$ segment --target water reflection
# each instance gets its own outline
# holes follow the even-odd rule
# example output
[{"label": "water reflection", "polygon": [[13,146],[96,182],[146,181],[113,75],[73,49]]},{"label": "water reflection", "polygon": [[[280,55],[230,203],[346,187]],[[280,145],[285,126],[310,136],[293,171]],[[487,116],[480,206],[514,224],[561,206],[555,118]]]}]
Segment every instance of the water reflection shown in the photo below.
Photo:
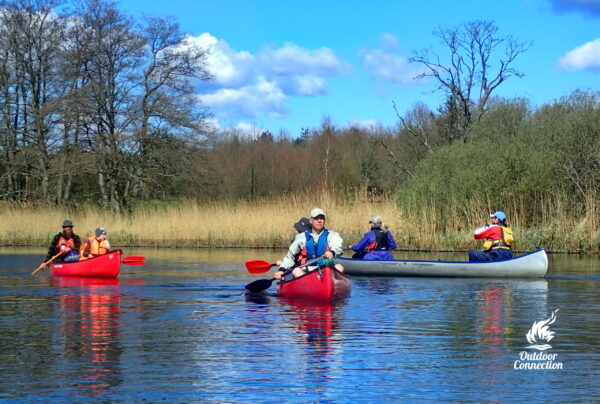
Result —
[{"label": "water reflection", "polygon": [[336,377],[335,363],[341,359],[343,346],[340,329],[341,315],[345,300],[329,303],[318,303],[292,299],[281,299],[285,314],[285,319],[291,323],[291,329],[293,330],[292,343],[299,346],[299,352],[302,363],[299,378],[305,382],[311,384],[313,392],[323,392],[330,388],[332,382]]},{"label": "water reflection", "polygon": [[[57,300],[56,317],[60,325],[59,339],[66,359],[79,365],[73,368],[67,368],[64,380],[72,381],[69,387],[76,387],[79,392],[87,396],[95,397],[111,387],[120,385],[123,380],[120,370],[121,352],[121,325],[122,305],[121,280],[116,279],[66,277],[51,277],[51,286],[64,288]],[[122,284],[144,284],[142,279],[129,279]]]}]

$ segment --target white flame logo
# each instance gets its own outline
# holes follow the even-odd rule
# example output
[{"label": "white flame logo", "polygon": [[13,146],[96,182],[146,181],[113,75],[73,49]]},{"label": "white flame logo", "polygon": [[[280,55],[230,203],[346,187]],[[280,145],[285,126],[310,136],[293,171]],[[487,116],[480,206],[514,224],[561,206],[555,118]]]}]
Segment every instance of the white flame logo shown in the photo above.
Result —
[{"label": "white flame logo", "polygon": [[552,312],[551,316],[547,320],[535,321],[534,322],[531,328],[526,335],[527,340],[531,345],[526,348],[530,348],[540,350],[546,350],[553,347],[549,344],[538,344],[538,340],[548,342],[554,338],[555,332],[549,330],[549,326],[555,322],[556,318],[556,312],[560,309],[557,309]]}]

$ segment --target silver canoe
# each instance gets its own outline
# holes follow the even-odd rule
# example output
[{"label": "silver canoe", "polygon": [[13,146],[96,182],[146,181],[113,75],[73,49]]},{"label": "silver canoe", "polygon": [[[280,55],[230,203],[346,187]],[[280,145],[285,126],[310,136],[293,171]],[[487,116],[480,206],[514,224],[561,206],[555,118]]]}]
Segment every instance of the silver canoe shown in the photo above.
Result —
[{"label": "silver canoe", "polygon": [[411,276],[434,277],[485,277],[495,278],[499,277],[522,278],[535,278],[544,277],[548,267],[548,259],[545,250],[540,249],[520,256],[505,260],[485,262],[451,261],[403,260],[388,260],[390,261],[353,259],[340,257],[335,261],[343,265],[345,274],[367,276]]}]

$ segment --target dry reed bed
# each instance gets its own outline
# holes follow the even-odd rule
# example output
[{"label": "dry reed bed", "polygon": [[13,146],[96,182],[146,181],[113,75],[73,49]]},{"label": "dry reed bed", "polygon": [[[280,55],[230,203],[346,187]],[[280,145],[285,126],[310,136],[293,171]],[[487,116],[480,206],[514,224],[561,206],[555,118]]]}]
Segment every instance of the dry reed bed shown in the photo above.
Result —
[{"label": "dry reed bed", "polygon": [[[252,202],[199,203],[186,201],[162,207],[140,209],[131,214],[116,214],[92,208],[74,210],[52,207],[4,205],[0,211],[0,245],[46,245],[54,234],[59,231],[62,220],[68,218],[74,221],[76,233],[83,238],[91,234],[96,227],[106,227],[112,244],[116,246],[259,247],[286,247],[295,233],[292,226],[299,218],[308,216],[311,209],[316,206],[323,208],[328,216],[327,227],[340,232],[347,245],[357,242],[368,229],[368,219],[373,214],[379,214],[390,227],[401,249],[444,250],[463,250],[479,247],[470,235],[472,229],[485,223],[492,208],[484,201],[462,208],[467,221],[461,222],[450,206],[447,217],[440,217],[432,207],[420,206],[418,215],[409,216],[398,208],[392,196],[375,200],[358,195],[346,199],[324,194],[316,198],[289,196]],[[518,214],[510,216],[510,212],[518,212],[524,208],[517,203],[508,208],[509,219],[517,237],[517,249],[522,251],[540,247],[553,251],[578,251],[599,252],[600,234],[596,216],[590,214],[579,220],[558,216],[556,206],[548,206],[548,220],[541,220],[536,228],[524,228]]]}]

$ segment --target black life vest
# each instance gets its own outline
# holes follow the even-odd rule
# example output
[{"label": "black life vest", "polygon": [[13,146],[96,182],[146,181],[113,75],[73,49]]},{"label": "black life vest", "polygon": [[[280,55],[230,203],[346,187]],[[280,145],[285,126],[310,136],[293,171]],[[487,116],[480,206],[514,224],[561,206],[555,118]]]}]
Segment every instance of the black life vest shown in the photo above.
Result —
[{"label": "black life vest", "polygon": [[386,232],[379,228],[371,229],[375,233],[376,240],[367,246],[369,251],[385,251],[389,250],[389,239]]}]

